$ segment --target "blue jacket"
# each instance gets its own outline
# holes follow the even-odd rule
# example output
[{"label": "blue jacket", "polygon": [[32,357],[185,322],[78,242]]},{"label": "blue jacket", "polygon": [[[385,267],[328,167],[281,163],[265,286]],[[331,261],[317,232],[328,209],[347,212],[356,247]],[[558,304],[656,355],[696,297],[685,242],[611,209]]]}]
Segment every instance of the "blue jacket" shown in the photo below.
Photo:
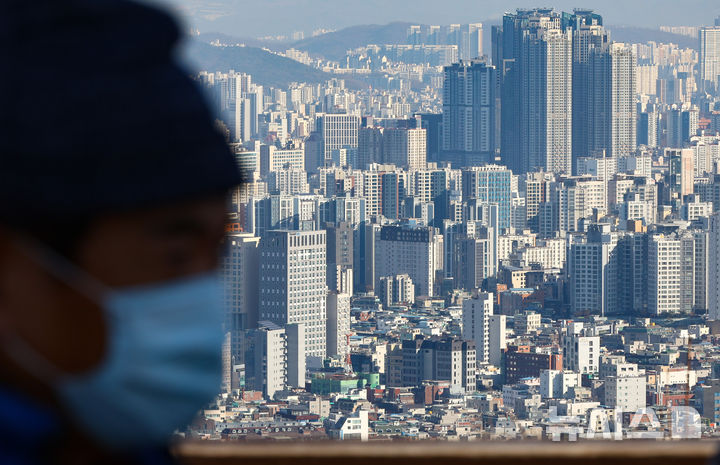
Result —
[{"label": "blue jacket", "polygon": [[[65,421],[54,411],[46,407],[39,405],[30,399],[16,392],[0,387],[0,465],[30,465],[51,464],[55,462],[55,452],[62,443],[63,432],[67,430]],[[171,458],[167,451],[162,449],[142,450],[135,454],[129,454],[127,461],[134,464],[149,465],[169,465],[173,463]]]}]

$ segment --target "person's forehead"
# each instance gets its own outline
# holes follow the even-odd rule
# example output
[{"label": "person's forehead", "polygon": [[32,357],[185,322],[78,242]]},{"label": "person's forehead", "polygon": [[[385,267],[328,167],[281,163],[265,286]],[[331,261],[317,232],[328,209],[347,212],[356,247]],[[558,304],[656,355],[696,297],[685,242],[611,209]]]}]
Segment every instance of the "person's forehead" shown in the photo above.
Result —
[{"label": "person's forehead", "polygon": [[159,232],[195,228],[223,227],[225,221],[226,211],[225,199],[221,196],[208,198],[196,199],[149,208],[109,215],[102,219],[99,223],[119,227],[133,227],[137,225]]}]

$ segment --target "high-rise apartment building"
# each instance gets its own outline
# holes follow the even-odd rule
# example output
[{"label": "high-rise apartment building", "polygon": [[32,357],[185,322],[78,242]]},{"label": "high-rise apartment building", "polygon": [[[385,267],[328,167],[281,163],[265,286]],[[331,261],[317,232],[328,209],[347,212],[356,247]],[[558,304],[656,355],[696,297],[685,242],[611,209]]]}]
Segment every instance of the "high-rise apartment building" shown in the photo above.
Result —
[{"label": "high-rise apartment building", "polygon": [[640,113],[638,117],[637,136],[637,145],[642,145],[653,148],[658,146],[658,116],[657,112],[648,110],[648,111]]},{"label": "high-rise apartment building", "polygon": [[[695,288],[696,284],[695,255],[695,244],[693,235],[674,236],[654,235],[648,239],[648,281],[647,285],[648,299],[648,311],[649,315],[674,314],[690,314],[695,306]],[[699,281],[698,286],[703,280],[702,273],[698,277]],[[702,253],[702,249],[696,252]]]},{"label": "high-rise apartment building", "polygon": [[282,327],[289,324],[305,324],[305,348],[307,357],[315,357],[318,361],[326,356],[326,298],[327,294],[326,277],[326,231],[299,231],[275,230],[267,232],[260,242],[260,258],[259,299],[260,319],[272,322]]},{"label": "high-rise apartment building", "polygon": [[617,242],[616,234],[609,232],[609,225],[592,225],[586,234],[573,235],[568,248],[567,267],[570,283],[570,300],[572,312],[576,315],[591,314],[598,314],[603,315],[614,313],[617,308],[617,290],[618,256],[614,253]]},{"label": "high-rise apartment building", "polygon": [[415,303],[415,287],[409,275],[405,274],[380,277],[380,287],[376,290],[376,294],[380,298],[381,302],[385,308],[398,304],[411,305]]},{"label": "high-rise apartment building", "polygon": [[425,169],[427,160],[426,133],[426,129],[386,128],[383,134],[383,159],[384,163],[393,164],[401,168],[412,170],[418,170]]},{"label": "high-rise apartment building", "polygon": [[407,33],[407,43],[414,46],[425,45],[437,46],[442,45],[448,45],[455,46],[457,53],[457,57],[461,60],[469,60],[482,56],[483,50],[483,23],[471,23],[469,24],[451,24],[448,26],[441,26],[433,25],[427,26],[413,25],[408,28]]},{"label": "high-rise apartment building", "polygon": [[712,215],[710,219],[710,228],[708,246],[708,285],[707,283],[709,317],[713,320],[720,320],[720,212]]},{"label": "high-rise apartment building", "polygon": [[[608,100],[609,95],[605,86],[609,81],[609,76],[600,58],[604,57],[609,43],[609,34],[603,26],[602,17],[595,14],[590,10],[575,11],[571,23],[573,37],[572,52],[572,111],[573,115],[572,130],[573,169],[576,169],[575,162],[578,158],[592,156],[595,149],[594,131],[596,128],[594,123],[596,116],[596,105],[601,104]],[[596,90],[595,84],[601,84]]]},{"label": "high-rise apartment building", "polygon": [[329,292],[327,299],[327,356],[331,357],[336,356],[342,358],[346,357],[350,353],[349,338],[351,333],[350,326],[350,303],[351,295],[346,293]]},{"label": "high-rise apartment building", "polygon": [[717,25],[717,19],[715,27],[704,27],[699,30],[699,87],[706,92],[717,92],[720,78],[720,25]]},{"label": "high-rise apartment building", "polygon": [[495,67],[479,60],[468,62],[461,62],[444,68],[443,106],[442,147],[441,157],[456,166],[471,166],[490,162],[494,159],[496,146],[495,141],[495,104],[496,72]]},{"label": "high-rise apartment building", "polygon": [[616,158],[631,155],[636,149],[636,93],[637,83],[636,58],[631,47],[621,44],[611,43],[609,34],[602,25],[602,17],[589,10],[576,10],[571,17],[571,25],[573,36],[572,94],[573,132],[573,168],[577,159],[596,155],[604,152],[607,157]]},{"label": "high-rise apartment building", "polygon": [[572,34],[564,23],[562,15],[552,10],[544,9],[518,10],[516,14],[505,14],[503,21],[502,52],[503,56],[502,103],[502,135],[501,150],[505,164],[518,174],[541,169],[558,173],[571,173],[572,155]]},{"label": "high-rise apartment building", "polygon": [[551,184],[554,180],[552,173],[535,172],[531,173],[527,173],[520,178],[519,185],[519,189],[525,200],[526,217],[528,226],[535,232],[539,231],[539,219],[540,205],[550,201]]},{"label": "high-rise apartment building", "polygon": [[454,283],[457,288],[472,291],[482,287],[483,281],[496,275],[497,271],[497,260],[494,241],[491,239],[475,237],[460,237],[454,239],[452,260],[453,262],[452,275],[455,279]]},{"label": "high-rise apartment building", "polygon": [[245,357],[246,377],[246,388],[253,390],[261,391],[266,398],[272,399],[276,392],[291,388],[301,388],[305,386],[305,375],[304,324],[292,324],[281,327],[269,321],[260,321],[257,329],[246,330],[247,350]]},{"label": "high-rise apartment building", "polygon": [[487,364],[490,360],[490,323],[494,310],[493,293],[478,293],[478,294],[463,301],[462,318],[463,327],[462,331],[463,339],[475,341],[477,360],[477,364]]},{"label": "high-rise apartment building", "polygon": [[699,122],[699,112],[696,110],[683,110],[674,108],[666,112],[665,117],[665,121],[667,132],[666,146],[673,148],[681,148],[686,147],[692,136],[697,134]]},{"label": "high-rise apartment building", "polygon": [[260,238],[248,233],[229,233],[225,240],[225,252],[223,258],[223,270],[222,277],[224,288],[226,314],[225,323],[226,330],[231,333],[231,354],[237,362],[241,364],[244,356],[243,341],[244,330],[256,328],[258,320],[258,285],[259,251],[258,247]]},{"label": "high-rise apartment building", "polygon": [[503,355],[507,347],[507,333],[506,329],[507,323],[507,315],[490,315],[489,324],[489,346],[488,363],[497,367],[500,367],[502,363]]},{"label": "high-rise apartment building", "polygon": [[272,399],[276,392],[284,390],[287,385],[287,340],[284,328],[270,322],[262,322],[259,328],[247,331],[248,345],[248,352],[246,358],[246,389],[261,391],[266,398]]},{"label": "high-rise apartment building", "polygon": [[356,163],[352,163],[352,167],[361,170],[367,169],[369,164],[376,163],[380,163],[383,158],[383,133],[384,129],[380,127],[361,127],[358,133],[358,150]]}]

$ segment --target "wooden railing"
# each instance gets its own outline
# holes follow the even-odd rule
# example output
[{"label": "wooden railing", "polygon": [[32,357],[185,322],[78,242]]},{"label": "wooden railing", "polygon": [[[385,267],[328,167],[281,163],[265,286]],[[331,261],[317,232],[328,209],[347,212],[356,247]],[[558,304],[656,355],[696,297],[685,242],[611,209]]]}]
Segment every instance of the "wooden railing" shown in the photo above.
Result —
[{"label": "wooden railing", "polygon": [[490,442],[414,442],[301,442],[297,443],[267,442],[256,443],[204,442],[185,443],[176,447],[175,452],[180,461],[189,465],[441,465],[495,464],[500,465],[653,465],[657,464],[708,465],[720,449],[717,441],[620,441],[616,442],[594,441],[563,443],[524,441]]}]

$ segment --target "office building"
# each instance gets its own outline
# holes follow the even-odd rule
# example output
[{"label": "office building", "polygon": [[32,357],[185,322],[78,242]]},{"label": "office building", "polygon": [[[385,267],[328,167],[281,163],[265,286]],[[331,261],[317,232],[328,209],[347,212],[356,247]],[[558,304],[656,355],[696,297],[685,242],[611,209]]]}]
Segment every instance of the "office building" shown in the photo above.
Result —
[{"label": "office building", "polygon": [[327,293],[326,278],[326,231],[289,231],[274,230],[267,232],[260,242],[260,292],[259,299],[260,319],[272,322],[281,327],[291,324],[305,324],[305,344],[306,356],[317,361],[326,356],[326,297]]},{"label": "office building", "polygon": [[432,227],[423,227],[411,228],[395,226],[383,226],[380,231],[379,237],[375,245],[375,288],[379,287],[379,279],[384,276],[393,276],[401,274],[407,274],[413,282],[416,296],[433,296],[434,292],[436,271],[442,269],[442,236],[437,234]]},{"label": "office building", "polygon": [[451,338],[433,339],[426,339],[419,337],[413,340],[403,340],[401,347],[401,356],[393,362],[401,364],[402,386],[421,386],[424,381],[448,381],[451,387],[471,392],[476,390],[476,349],[474,341],[463,341]]},{"label": "office building", "polygon": [[374,163],[381,163],[383,160],[383,143],[384,139],[383,135],[384,129],[380,127],[360,127],[358,133],[358,149],[356,162],[351,164],[352,168],[364,170],[369,168],[368,166]]},{"label": "office building", "polygon": [[305,153],[304,149],[294,149],[282,150],[272,145],[260,145],[260,175],[267,176],[269,172],[274,172],[286,170],[305,170]]},{"label": "office building", "polygon": [[504,229],[510,227],[510,213],[512,202],[512,188],[511,183],[513,174],[510,170],[503,166],[497,165],[487,165],[480,167],[474,167],[462,170],[462,191],[464,200],[476,199],[484,204],[497,204],[498,208],[498,221],[497,228]]},{"label": "office building", "polygon": [[324,114],[318,118],[317,124],[317,128],[321,142],[322,166],[333,166],[333,151],[340,149],[350,148],[354,149],[358,149],[358,135],[360,123],[360,117],[348,114]]},{"label": "office building", "polygon": [[505,353],[504,368],[504,378],[505,384],[514,384],[524,378],[539,378],[543,370],[559,370],[563,369],[563,355],[551,353],[541,353],[533,351],[529,346],[510,346]]}]

